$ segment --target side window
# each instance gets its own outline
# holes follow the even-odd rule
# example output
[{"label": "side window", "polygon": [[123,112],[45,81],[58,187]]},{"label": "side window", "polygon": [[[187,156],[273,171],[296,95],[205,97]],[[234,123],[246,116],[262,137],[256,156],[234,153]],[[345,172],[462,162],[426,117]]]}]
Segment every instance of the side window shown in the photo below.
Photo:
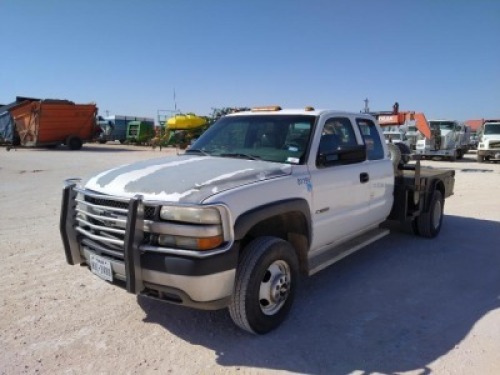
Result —
[{"label": "side window", "polygon": [[367,150],[367,156],[368,160],[376,160],[383,159],[384,157],[383,147],[381,141],[377,128],[374,122],[370,120],[358,118],[356,122],[360,130],[364,140]]},{"label": "side window", "polygon": [[[322,130],[318,152],[317,165],[321,167],[327,167],[342,164],[350,164],[363,161],[357,157],[351,152],[355,152],[354,146],[358,146],[358,144],[351,120],[346,117],[333,117],[326,120]],[[342,151],[340,150],[346,151],[341,154],[335,151]]]},{"label": "side window", "polygon": [[357,145],[356,138],[350,121],[348,118],[340,117],[335,117],[326,120],[322,132],[322,136],[320,142],[319,152],[322,153],[336,150],[340,147],[353,146]]}]

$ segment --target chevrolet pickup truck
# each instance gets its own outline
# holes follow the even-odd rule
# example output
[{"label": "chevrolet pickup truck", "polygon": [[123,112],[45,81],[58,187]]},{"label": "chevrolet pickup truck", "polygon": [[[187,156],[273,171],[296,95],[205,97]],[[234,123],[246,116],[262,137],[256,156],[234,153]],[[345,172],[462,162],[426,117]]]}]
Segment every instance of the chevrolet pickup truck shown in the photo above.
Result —
[{"label": "chevrolet pickup truck", "polygon": [[286,110],[274,105],[228,115],[213,124],[183,155],[142,161],[108,170],[92,177],[84,183],[77,179],[66,180],[63,191],[60,230],[67,263],[87,265],[94,274],[107,281],[125,287],[129,292],[172,303],[202,309],[228,309],[231,317],[237,326],[252,333],[263,334],[279,326],[291,308],[300,277],[313,274],[390,233],[390,221],[398,222],[423,237],[434,238],[441,230],[445,198],[453,194],[455,171],[420,168],[420,164],[394,165],[390,158],[384,136],[376,120],[368,114],[313,109]]}]

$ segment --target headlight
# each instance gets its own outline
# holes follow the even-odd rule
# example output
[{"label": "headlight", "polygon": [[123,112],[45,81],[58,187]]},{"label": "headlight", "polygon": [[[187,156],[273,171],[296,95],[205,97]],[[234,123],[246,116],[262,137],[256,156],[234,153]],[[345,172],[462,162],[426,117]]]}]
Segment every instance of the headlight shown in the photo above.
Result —
[{"label": "headlight", "polygon": [[158,245],[163,247],[193,250],[212,250],[219,247],[224,243],[225,239],[223,232],[222,216],[218,208],[213,206],[166,206],[160,207],[160,219],[164,221],[159,223],[156,227],[152,224],[150,232],[158,234],[157,241]]},{"label": "headlight", "polygon": [[219,211],[215,208],[211,207],[196,207],[174,206],[162,206],[160,212],[160,218],[164,220],[168,220],[175,221],[192,223],[201,224],[221,224],[221,219]]}]

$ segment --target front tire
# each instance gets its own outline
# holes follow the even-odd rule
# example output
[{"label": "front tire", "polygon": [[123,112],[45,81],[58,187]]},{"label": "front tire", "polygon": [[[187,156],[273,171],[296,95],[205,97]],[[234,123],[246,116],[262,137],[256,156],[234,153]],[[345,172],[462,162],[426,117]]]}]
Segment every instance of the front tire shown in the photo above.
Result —
[{"label": "front tire", "polygon": [[256,334],[264,334],[278,327],[286,317],[292,305],[299,275],[297,257],[293,248],[287,241],[274,237],[260,237],[249,243],[244,250],[238,266],[234,293],[229,308],[230,315],[235,324],[244,330]]},{"label": "front tire", "polygon": [[441,230],[443,215],[444,204],[444,200],[442,194],[439,190],[435,190],[431,201],[429,209],[427,212],[420,214],[416,220],[416,232],[421,236],[427,238],[433,238],[437,236]]}]

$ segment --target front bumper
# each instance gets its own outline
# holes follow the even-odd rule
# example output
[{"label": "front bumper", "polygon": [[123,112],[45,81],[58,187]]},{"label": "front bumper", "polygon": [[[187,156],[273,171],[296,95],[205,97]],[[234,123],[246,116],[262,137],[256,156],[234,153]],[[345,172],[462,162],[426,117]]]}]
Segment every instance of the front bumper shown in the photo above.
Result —
[{"label": "front bumper", "polygon": [[[173,303],[204,309],[219,309],[228,305],[234,286],[238,252],[238,243],[234,243],[222,251],[208,252],[199,257],[192,257],[181,251],[177,255],[174,250],[166,253],[156,251],[142,242],[144,235],[144,203],[141,197],[137,196],[129,200],[126,212],[125,235],[122,248],[119,252],[105,249],[78,227],[77,214],[77,181],[67,181],[63,191],[60,224],[60,231],[67,262],[72,265],[79,264],[90,264],[91,253],[109,260],[114,280],[124,281],[127,291],[134,294],[139,294]],[[118,253],[114,257],[113,252]]]},{"label": "front bumper", "polygon": [[477,151],[477,155],[486,157],[490,157],[496,159],[500,159],[500,149],[478,149]]},{"label": "front bumper", "polygon": [[424,156],[434,156],[451,157],[456,156],[456,150],[438,150],[420,149],[416,149],[414,153],[415,155]]}]

